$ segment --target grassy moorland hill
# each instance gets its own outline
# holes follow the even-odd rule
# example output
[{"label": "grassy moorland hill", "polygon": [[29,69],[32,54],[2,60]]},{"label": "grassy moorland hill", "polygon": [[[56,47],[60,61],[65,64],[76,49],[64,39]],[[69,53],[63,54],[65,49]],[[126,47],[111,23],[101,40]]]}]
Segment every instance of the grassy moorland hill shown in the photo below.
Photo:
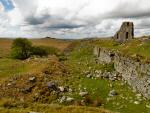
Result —
[{"label": "grassy moorland hill", "polygon": [[[67,46],[72,42],[70,41],[63,40],[57,39],[46,38],[43,38],[39,39],[33,39],[29,40],[34,44],[32,45],[43,46],[48,46],[55,47],[61,50],[62,52],[66,47],[67,49]],[[11,47],[13,40],[14,39],[10,39],[0,38],[0,57],[9,57],[10,51],[11,51]]]},{"label": "grassy moorland hill", "polygon": [[[85,40],[69,41],[65,41],[50,39],[45,39],[42,43],[42,39],[37,40],[32,40],[35,45],[45,45],[54,46],[59,48],[65,50],[64,59],[60,58],[63,56],[50,56],[41,58],[39,57],[35,57],[24,60],[24,61],[11,59],[6,56],[0,58],[0,112],[5,113],[24,113],[33,111],[40,113],[102,113],[113,113],[104,109],[110,110],[114,112],[127,113],[149,113],[150,109],[150,101],[141,96],[137,95],[137,92],[133,92],[132,88],[125,83],[122,83],[122,81],[113,81],[106,79],[97,77],[99,71],[108,72],[113,72],[114,68],[112,64],[100,65],[102,64],[96,64],[93,53],[93,49],[95,45],[102,47],[106,47],[112,49],[117,48],[122,45],[115,42],[111,40],[90,40],[92,39]],[[113,96],[109,96],[109,92],[113,90],[117,91],[117,95]],[[49,83],[57,83],[52,87],[55,89],[49,89]],[[87,96],[81,96],[80,93],[83,92],[88,92]],[[56,89],[62,87],[60,89],[66,88],[66,91],[59,91]],[[141,101],[139,103],[139,97]],[[92,77],[87,75],[92,75]],[[10,39],[8,42],[10,43]],[[8,41],[4,41],[5,43]],[[55,86],[59,86],[57,88]]]}]

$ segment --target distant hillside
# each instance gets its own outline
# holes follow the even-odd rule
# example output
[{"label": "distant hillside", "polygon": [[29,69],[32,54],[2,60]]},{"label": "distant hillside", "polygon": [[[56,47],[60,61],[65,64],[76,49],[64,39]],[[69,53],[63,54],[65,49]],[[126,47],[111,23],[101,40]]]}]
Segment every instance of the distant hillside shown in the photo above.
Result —
[{"label": "distant hillside", "polygon": [[[71,42],[70,40],[65,40],[57,39],[51,38],[53,39],[49,38],[42,38],[40,39],[29,39],[32,41],[33,45],[39,45],[48,46],[55,47],[61,50],[62,51],[68,47]],[[8,56],[11,50],[11,46],[13,41],[13,39],[10,39],[0,38],[0,57],[4,57]]]}]

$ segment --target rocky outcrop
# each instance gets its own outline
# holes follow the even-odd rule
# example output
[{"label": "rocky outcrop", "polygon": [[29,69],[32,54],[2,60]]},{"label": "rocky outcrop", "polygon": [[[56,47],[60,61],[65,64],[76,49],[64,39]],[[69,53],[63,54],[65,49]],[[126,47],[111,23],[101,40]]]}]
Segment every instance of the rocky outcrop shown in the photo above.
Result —
[{"label": "rocky outcrop", "polygon": [[100,63],[112,63],[113,61],[114,65],[115,71],[119,73],[122,76],[123,80],[127,81],[130,86],[132,86],[133,89],[139,92],[145,97],[149,98],[150,100],[150,64],[148,63],[142,63],[142,62],[138,60],[139,61],[134,60],[133,58],[124,56],[116,52],[101,48],[95,47],[94,52],[97,58],[97,62]]}]

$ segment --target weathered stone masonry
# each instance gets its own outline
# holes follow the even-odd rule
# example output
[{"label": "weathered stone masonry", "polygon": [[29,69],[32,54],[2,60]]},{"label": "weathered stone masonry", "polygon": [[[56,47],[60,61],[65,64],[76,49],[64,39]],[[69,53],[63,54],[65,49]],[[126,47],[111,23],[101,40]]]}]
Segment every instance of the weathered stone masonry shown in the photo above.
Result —
[{"label": "weathered stone masonry", "polygon": [[124,41],[130,40],[134,38],[134,26],[133,22],[123,22],[123,24],[121,26],[120,30],[115,34],[114,39],[117,41],[122,42],[126,42]]},{"label": "weathered stone masonry", "polygon": [[95,47],[94,52],[95,55],[97,56],[99,64],[100,63],[114,63],[114,67],[116,71],[116,72],[120,73],[120,74],[124,80],[128,82],[128,83],[131,87],[139,92],[145,97],[149,99],[150,99],[150,64],[148,63],[143,63],[139,61],[136,61],[130,57],[126,57],[116,52],[108,50],[103,48]]}]

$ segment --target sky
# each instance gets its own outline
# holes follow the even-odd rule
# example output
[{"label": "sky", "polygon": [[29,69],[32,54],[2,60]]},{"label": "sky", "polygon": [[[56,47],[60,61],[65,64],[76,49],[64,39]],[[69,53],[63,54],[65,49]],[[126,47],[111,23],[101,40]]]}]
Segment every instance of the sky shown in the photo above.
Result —
[{"label": "sky", "polygon": [[79,38],[94,37],[104,37],[113,36],[119,29],[123,21],[130,21],[134,22],[135,30],[135,35],[137,36],[150,35],[150,0],[0,0],[0,37],[16,37],[37,38],[46,37],[65,38],[69,39],[73,38],[77,39]]}]

